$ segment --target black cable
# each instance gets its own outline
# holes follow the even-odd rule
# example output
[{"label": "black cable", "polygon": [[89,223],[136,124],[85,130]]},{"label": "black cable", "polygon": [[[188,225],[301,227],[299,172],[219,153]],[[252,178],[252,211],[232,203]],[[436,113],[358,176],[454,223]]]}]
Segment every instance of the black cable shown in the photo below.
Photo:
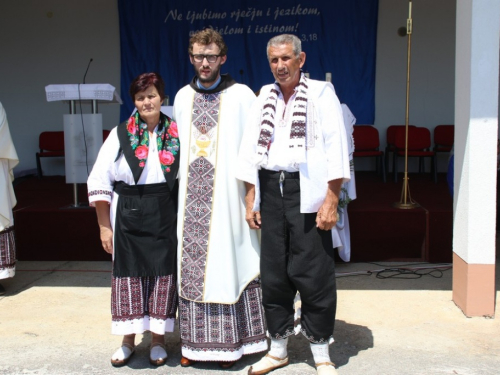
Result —
[{"label": "black cable", "polygon": [[[430,276],[436,278],[443,278],[443,270],[434,268],[415,270],[408,269],[402,268],[390,268],[377,272],[376,278],[381,279],[386,279],[390,278],[399,279],[418,279],[424,276]],[[444,271],[451,269],[451,266],[444,269]]]},{"label": "black cable", "polygon": [[[420,262],[416,263],[412,262],[413,263],[409,263],[397,265],[392,265],[391,268],[396,268],[409,266],[424,265],[431,265],[430,263],[426,262]],[[361,263],[372,264],[381,267],[387,267],[387,265],[379,264],[381,263],[371,262],[359,262]],[[437,264],[432,264],[433,267],[441,265],[447,266],[451,264],[449,263],[435,263]]]},{"label": "black cable", "polygon": [[359,272],[353,271],[355,272],[337,273],[336,274],[336,278],[345,277],[364,276],[370,276],[374,273],[371,271],[363,271]]},{"label": "black cable", "polygon": [[[364,263],[376,265],[384,268],[380,270],[369,270],[346,272],[345,274],[337,273],[337,277],[360,276],[370,276],[375,273],[377,279],[387,279],[391,278],[400,279],[418,279],[424,276],[430,276],[434,278],[442,278],[444,274],[443,272],[452,268],[451,263],[435,264],[430,264],[425,262],[415,263],[411,263],[396,265],[389,267],[385,265],[374,262],[361,262]],[[418,265],[426,265],[430,267],[420,267],[416,269],[413,268]]]}]

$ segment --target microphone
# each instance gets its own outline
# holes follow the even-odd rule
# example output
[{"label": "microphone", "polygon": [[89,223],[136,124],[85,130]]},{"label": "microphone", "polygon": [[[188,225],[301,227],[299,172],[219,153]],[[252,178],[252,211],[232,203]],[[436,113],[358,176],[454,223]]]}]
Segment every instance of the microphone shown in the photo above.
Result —
[{"label": "microphone", "polygon": [[93,59],[92,57],[89,62],[85,73],[83,79],[83,84],[85,84],[85,79],[91,63],[92,63]]}]

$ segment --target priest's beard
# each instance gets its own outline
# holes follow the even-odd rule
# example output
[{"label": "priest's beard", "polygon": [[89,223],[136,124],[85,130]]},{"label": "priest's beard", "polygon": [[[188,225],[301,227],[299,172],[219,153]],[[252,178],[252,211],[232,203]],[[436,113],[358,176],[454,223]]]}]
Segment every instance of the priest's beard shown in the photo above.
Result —
[{"label": "priest's beard", "polygon": [[220,71],[220,66],[215,69],[212,69],[210,75],[207,77],[201,77],[199,71],[196,71],[196,74],[198,79],[200,83],[205,84],[214,84],[217,79],[219,75]]}]

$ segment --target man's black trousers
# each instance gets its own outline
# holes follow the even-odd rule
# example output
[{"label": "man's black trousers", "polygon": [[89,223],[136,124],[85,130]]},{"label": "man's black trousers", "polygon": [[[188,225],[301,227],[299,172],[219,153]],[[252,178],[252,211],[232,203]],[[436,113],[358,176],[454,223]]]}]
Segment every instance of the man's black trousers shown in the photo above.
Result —
[{"label": "man's black trousers", "polygon": [[[316,226],[316,213],[300,214],[300,184],[299,173],[276,172],[261,170],[259,174],[261,194],[262,239],[261,252],[261,283],[263,295],[263,301],[269,334],[274,338],[284,338],[292,334],[294,329],[294,299],[298,290],[301,300],[301,330],[309,341],[317,343],[328,342],[333,334],[336,310],[336,289],[334,255],[335,250],[332,244],[331,231],[320,230]],[[282,193],[280,187],[280,176],[281,180]]]}]

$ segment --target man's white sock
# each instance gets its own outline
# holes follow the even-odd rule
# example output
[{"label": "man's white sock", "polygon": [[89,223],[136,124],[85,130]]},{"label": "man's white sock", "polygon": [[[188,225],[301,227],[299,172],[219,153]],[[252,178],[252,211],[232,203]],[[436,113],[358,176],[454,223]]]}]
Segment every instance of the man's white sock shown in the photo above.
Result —
[{"label": "man's white sock", "polygon": [[331,362],[329,352],[329,345],[328,343],[320,344],[311,343],[310,345],[314,360],[316,364],[321,363],[327,362]]},{"label": "man's white sock", "polygon": [[271,347],[269,353],[271,355],[278,358],[283,359],[287,357],[287,348],[288,338],[284,338],[286,339],[271,339]]}]

